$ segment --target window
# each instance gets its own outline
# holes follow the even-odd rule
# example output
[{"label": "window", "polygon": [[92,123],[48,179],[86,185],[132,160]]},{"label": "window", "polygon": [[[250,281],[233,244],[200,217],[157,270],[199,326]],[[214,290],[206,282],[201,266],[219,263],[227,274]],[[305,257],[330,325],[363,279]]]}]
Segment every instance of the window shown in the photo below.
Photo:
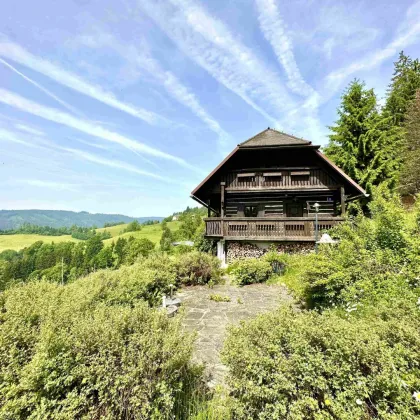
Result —
[{"label": "window", "polygon": [[255,183],[256,179],[256,174],[254,173],[241,173],[237,175],[238,183],[241,184],[246,184]]},{"label": "window", "polygon": [[302,185],[306,185],[310,180],[310,171],[294,171],[290,173],[292,182],[292,185],[298,185],[296,186]]},{"label": "window", "polygon": [[258,207],[256,206],[245,206],[244,211],[245,218],[246,217],[257,217],[258,215]]},{"label": "window", "polygon": [[270,172],[268,173],[263,173],[264,179],[264,185],[269,186],[281,186],[282,184],[282,173],[280,172]]}]

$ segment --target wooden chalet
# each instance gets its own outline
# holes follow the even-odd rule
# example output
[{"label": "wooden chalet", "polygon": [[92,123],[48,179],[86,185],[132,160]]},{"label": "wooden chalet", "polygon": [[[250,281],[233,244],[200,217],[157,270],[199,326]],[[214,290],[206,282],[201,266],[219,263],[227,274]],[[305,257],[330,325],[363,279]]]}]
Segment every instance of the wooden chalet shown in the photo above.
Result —
[{"label": "wooden chalet", "polygon": [[237,146],[192,192],[192,198],[208,208],[208,218],[205,219],[207,236],[227,241],[263,241],[267,242],[290,241],[315,241],[315,202],[320,204],[318,215],[319,230],[325,230],[342,221],[346,211],[346,203],[367,195],[363,189],[319,151],[320,146],[314,145],[309,141],[268,128],[255,136]]}]

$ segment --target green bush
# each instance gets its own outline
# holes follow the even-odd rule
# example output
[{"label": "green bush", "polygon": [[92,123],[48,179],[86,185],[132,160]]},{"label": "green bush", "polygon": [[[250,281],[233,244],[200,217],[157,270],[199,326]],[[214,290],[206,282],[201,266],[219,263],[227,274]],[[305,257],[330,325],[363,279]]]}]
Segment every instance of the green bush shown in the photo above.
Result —
[{"label": "green bush", "polygon": [[231,298],[229,296],[225,296],[217,294],[212,294],[209,296],[209,300],[217,302],[231,302]]},{"label": "green bush", "polygon": [[420,332],[417,325],[418,310],[412,301],[409,309],[399,310],[397,305],[393,317],[386,307],[369,317],[342,317],[336,312],[328,311],[321,314],[313,311],[299,313],[287,307],[230,329],[223,353],[223,359],[229,368],[228,384],[235,402],[233,419],[359,419],[378,418],[413,419],[420,416],[420,404],[413,399],[413,393],[420,389],[420,374],[418,356],[420,349]]},{"label": "green bush", "polygon": [[221,274],[220,261],[216,258],[206,253],[202,253],[197,251],[194,251],[189,253],[180,255],[178,258],[177,264],[178,278],[181,283],[185,285],[199,285],[206,284],[211,280],[216,283],[220,280]]},{"label": "green bush", "polygon": [[112,419],[122,418],[161,419],[171,418],[179,400],[186,401],[186,384],[195,381],[197,371],[190,364],[193,337],[182,334],[179,320],[170,320],[163,311],[150,308],[143,298],[153,302],[157,286],[153,283],[161,281],[154,269],[134,265],[117,271],[103,270],[64,286],[44,281],[13,287],[0,295],[0,419],[42,418],[67,419],[95,418]]},{"label": "green bush", "polygon": [[332,234],[339,240],[339,244],[334,246],[321,246],[319,254],[310,257],[311,261],[304,273],[303,278],[306,299],[311,307],[325,308],[333,306],[351,304],[357,301],[374,302],[383,299],[388,300],[393,297],[403,296],[412,289],[419,286],[420,272],[420,242],[415,221],[417,214],[403,211],[398,199],[394,197],[378,197],[369,205],[372,212],[372,218],[359,216],[333,229]]},{"label": "green bush", "polygon": [[253,259],[249,258],[249,259],[240,260],[234,263],[230,269],[230,273],[235,277],[236,282],[240,285],[245,285],[255,283],[260,283],[268,280],[273,273],[272,267],[270,263],[263,259]]}]

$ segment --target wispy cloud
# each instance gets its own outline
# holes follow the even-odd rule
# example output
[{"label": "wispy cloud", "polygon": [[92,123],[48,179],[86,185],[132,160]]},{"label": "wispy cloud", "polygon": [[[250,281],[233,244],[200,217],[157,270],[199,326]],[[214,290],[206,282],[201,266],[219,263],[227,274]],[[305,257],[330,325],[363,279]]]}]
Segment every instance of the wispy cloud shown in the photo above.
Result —
[{"label": "wispy cloud", "polygon": [[220,126],[219,122],[210,115],[204,108],[197,97],[191,89],[181,82],[177,76],[172,72],[164,69],[161,65],[152,55],[145,41],[140,42],[140,48],[133,45],[122,44],[112,35],[96,30],[93,35],[86,35],[78,37],[78,41],[91,48],[111,48],[127,61],[136,67],[146,72],[154,79],[177,101],[184,106],[188,108],[199,118],[213,131],[219,136],[220,147],[225,148],[229,137],[228,133]]},{"label": "wispy cloud", "polygon": [[169,183],[173,184],[177,184],[177,181],[172,178],[166,177],[150,172],[142,170],[131,164],[113,159],[112,160],[93,154],[78,149],[68,148],[59,148],[62,150],[72,154],[77,157],[84,160],[101,165],[113,168],[120,169],[134,173],[140,175],[145,176]]},{"label": "wispy cloud", "polygon": [[370,54],[365,55],[362,59],[356,61],[345,67],[335,70],[328,75],[325,80],[327,89],[334,93],[342,84],[346,80],[353,74],[372,69],[383,63],[384,61],[393,57],[402,49],[408,46],[420,41],[420,2],[416,2],[407,10],[406,19],[400,26],[393,40],[383,48],[378,49]]},{"label": "wispy cloud", "polygon": [[205,9],[193,1],[185,0],[171,0],[172,5],[177,7],[169,7],[166,2],[151,0],[144,0],[137,2],[140,6],[159,26],[180,49],[186,55],[207,71],[211,76],[240,97],[268,120],[275,124],[280,114],[294,105],[293,101],[288,94],[277,74],[256,57],[252,50],[246,46],[235,37],[224,23],[210,15]]},{"label": "wispy cloud", "polygon": [[17,129],[24,132],[37,136],[42,136],[46,134],[42,131],[38,129],[36,129],[25,124],[17,123],[13,126]]},{"label": "wispy cloud", "polygon": [[76,192],[80,190],[80,185],[58,182],[48,181],[36,179],[24,179],[22,180],[17,180],[18,183],[35,187],[51,189],[57,191],[67,191]]},{"label": "wispy cloud", "polygon": [[[100,165],[123,170],[139,175],[144,176],[172,184],[179,184],[178,180],[141,169],[136,166],[129,163],[113,159],[112,160],[86,151],[70,147],[63,147],[43,138],[34,137],[36,138],[29,140],[26,135],[21,135],[20,133],[5,129],[0,127],[0,141],[9,141],[26,146],[44,149],[63,154],[70,154],[77,158]],[[84,143],[90,143],[82,141]]]},{"label": "wispy cloud", "polygon": [[66,102],[62,100],[50,91],[32,79],[28,77],[21,72],[16,69],[15,67],[8,63],[4,60],[0,58],[0,62],[7,67],[27,81],[36,87],[47,95],[52,98],[64,107],[74,113],[78,115],[82,115],[82,113],[72,106]]},{"label": "wispy cloud", "polygon": [[85,120],[77,118],[53,108],[47,107],[29,100],[4,89],[0,89],[0,102],[40,117],[85,133],[109,142],[115,143],[128,149],[142,154],[171,161],[193,170],[198,169],[188,163],[183,159],[162,151],[109,130]]},{"label": "wispy cloud", "polygon": [[0,41],[0,56],[2,56],[38,72],[71,89],[95,99],[105,104],[135,117],[143,120],[150,124],[156,124],[166,119],[155,113],[131,104],[128,104],[117,99],[113,93],[105,90],[98,86],[89,83],[77,75],[66,70],[44,59],[35,56],[17,44],[4,39]]},{"label": "wispy cloud", "polygon": [[275,1],[273,0],[256,0],[259,15],[258,17],[261,29],[265,37],[272,47],[276,55],[279,62],[283,67],[288,79],[288,85],[293,92],[303,96],[307,96],[316,93],[312,87],[306,83],[301,74],[295,59],[291,40],[287,32],[286,26],[281,16]]}]

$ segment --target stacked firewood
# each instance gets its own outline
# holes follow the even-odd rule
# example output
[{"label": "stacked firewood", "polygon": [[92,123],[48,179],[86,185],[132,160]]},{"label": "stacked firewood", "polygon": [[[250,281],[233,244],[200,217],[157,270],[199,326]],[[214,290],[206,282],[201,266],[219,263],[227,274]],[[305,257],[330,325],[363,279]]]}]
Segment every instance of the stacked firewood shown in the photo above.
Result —
[{"label": "stacked firewood", "polygon": [[[248,258],[260,258],[271,249],[267,248],[259,248],[257,245],[248,243],[240,242],[227,242],[227,263],[229,264],[237,260]],[[314,244],[309,242],[284,242],[275,244],[277,252],[282,253],[298,253],[303,254],[311,252],[314,250]]]},{"label": "stacked firewood", "polygon": [[228,264],[234,261],[247,258],[258,258],[264,255],[268,250],[260,248],[253,244],[236,242],[227,242],[227,260]]}]

